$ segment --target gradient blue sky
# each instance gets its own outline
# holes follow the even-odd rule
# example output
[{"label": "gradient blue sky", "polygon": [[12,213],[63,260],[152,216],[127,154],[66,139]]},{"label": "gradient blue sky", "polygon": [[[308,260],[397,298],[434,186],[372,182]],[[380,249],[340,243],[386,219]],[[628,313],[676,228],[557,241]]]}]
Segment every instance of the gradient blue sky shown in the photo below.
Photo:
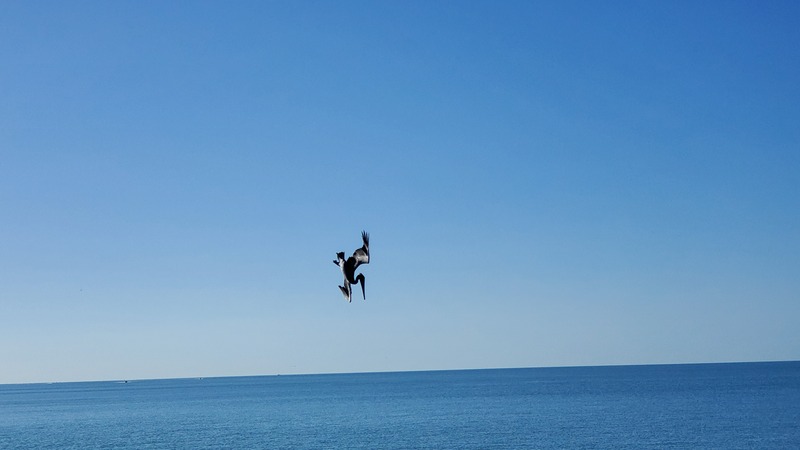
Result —
[{"label": "gradient blue sky", "polygon": [[[5,2],[0,3],[0,382],[14,382],[533,366],[702,362],[800,359],[800,5],[796,2],[100,2]],[[365,267],[368,300],[346,304],[337,288],[342,276],[331,262],[336,251],[353,252],[363,228],[372,234],[372,263]]]}]

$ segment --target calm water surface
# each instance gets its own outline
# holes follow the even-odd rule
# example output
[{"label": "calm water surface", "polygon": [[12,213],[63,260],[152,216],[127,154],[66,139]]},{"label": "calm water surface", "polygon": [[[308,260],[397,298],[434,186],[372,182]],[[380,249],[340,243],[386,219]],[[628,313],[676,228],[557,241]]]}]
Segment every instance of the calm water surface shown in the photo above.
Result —
[{"label": "calm water surface", "polygon": [[367,448],[371,449],[418,448],[509,448],[800,448],[800,362],[762,363],[519,369],[222,378],[15,385],[0,385],[0,448]]}]

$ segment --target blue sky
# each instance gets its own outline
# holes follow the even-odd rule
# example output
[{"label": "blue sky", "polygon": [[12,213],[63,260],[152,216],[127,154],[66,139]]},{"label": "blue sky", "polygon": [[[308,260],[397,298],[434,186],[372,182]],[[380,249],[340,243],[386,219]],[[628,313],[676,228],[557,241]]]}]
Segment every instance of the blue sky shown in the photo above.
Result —
[{"label": "blue sky", "polygon": [[[18,382],[463,368],[775,360],[800,359],[800,64],[797,2],[43,2],[3,2],[0,11],[0,383]],[[337,288],[342,275],[331,262],[337,251],[353,252],[363,228],[371,233],[372,262],[365,267],[367,300],[346,304]]]}]

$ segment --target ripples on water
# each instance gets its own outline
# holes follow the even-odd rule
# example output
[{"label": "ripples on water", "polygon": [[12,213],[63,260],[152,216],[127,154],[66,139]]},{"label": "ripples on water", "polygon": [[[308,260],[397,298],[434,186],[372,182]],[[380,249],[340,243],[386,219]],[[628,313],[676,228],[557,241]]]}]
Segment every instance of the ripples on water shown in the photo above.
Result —
[{"label": "ripples on water", "polygon": [[800,362],[520,369],[249,377],[137,381],[126,383],[104,382],[15,385],[0,385],[0,448],[360,448],[377,449],[400,448],[510,448],[800,448]]}]

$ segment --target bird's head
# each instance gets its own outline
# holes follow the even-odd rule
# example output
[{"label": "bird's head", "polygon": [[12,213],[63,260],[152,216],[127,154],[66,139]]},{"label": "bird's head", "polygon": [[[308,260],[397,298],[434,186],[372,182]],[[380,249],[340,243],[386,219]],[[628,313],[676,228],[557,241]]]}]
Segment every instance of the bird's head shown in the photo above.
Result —
[{"label": "bird's head", "polygon": [[345,253],[343,252],[338,252],[337,255],[337,259],[342,260],[346,259],[345,258]]}]

